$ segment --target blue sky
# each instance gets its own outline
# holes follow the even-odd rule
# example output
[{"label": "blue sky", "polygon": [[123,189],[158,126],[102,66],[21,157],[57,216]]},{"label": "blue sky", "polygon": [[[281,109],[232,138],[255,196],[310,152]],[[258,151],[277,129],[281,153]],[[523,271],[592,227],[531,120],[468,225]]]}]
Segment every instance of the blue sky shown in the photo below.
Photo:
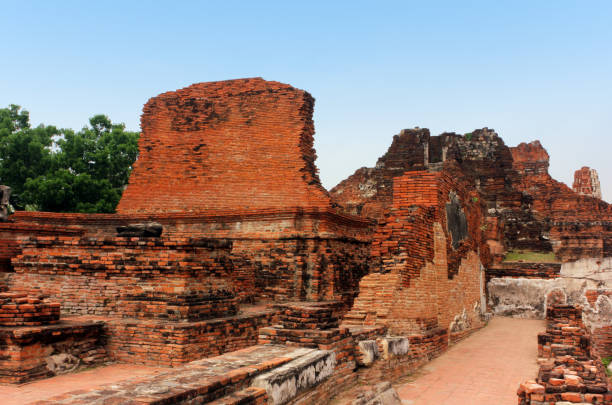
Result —
[{"label": "blue sky", "polygon": [[307,90],[316,98],[315,111],[317,162],[324,185],[330,188],[362,166],[372,166],[401,128],[428,127],[434,135],[445,131],[466,132],[485,126],[496,129],[510,147],[539,138],[551,156],[551,175],[570,184],[575,170],[586,164],[599,172],[605,200],[612,199],[612,1],[489,1],[351,2],[129,1],[0,1],[2,43],[0,47],[0,106],[17,103],[30,111],[32,122],[80,129],[93,114],[102,113],[136,131],[142,106],[150,97],[197,82],[259,76]]}]

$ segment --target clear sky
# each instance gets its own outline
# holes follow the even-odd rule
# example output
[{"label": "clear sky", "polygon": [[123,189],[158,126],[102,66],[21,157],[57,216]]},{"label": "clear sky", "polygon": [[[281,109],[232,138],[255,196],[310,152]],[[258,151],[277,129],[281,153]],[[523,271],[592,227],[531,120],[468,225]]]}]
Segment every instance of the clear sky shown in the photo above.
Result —
[{"label": "clear sky", "polygon": [[539,138],[551,156],[551,175],[571,185],[574,171],[585,164],[599,171],[604,199],[612,201],[612,1],[403,1],[399,2],[265,1],[28,1],[0,0],[0,106],[16,103],[30,111],[32,122],[80,129],[93,114],[102,113],[134,130],[139,129],[140,110],[149,97],[198,82],[260,76],[307,90],[316,98],[315,113],[317,163],[324,186],[330,188],[362,166],[372,166],[402,128],[428,127],[434,135],[448,130],[463,133],[482,127],[495,128],[510,147]]}]

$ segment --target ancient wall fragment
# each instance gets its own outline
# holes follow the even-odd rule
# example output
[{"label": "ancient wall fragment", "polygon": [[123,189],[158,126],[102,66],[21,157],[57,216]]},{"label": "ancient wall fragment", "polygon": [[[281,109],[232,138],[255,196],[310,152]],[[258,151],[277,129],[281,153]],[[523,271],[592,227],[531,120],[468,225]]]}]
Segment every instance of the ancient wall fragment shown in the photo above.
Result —
[{"label": "ancient wall fragment", "polygon": [[141,120],[142,134],[139,141],[139,156],[117,211],[123,213],[200,212],[208,213],[297,207],[324,208],[330,205],[327,193],[320,184],[315,163],[316,156],[313,146],[314,125],[312,119],[314,100],[310,94],[285,84],[255,78],[195,84],[180,90],[164,93],[149,100],[145,106]]},{"label": "ancient wall fragment", "polygon": [[[459,173],[443,172],[431,173],[423,170],[408,172],[394,181],[393,205],[379,224],[372,243],[372,259],[371,272],[361,280],[359,294],[352,309],[344,318],[344,325],[386,325],[392,334],[435,334],[439,332],[447,338],[452,324],[456,333],[470,330],[481,325],[482,305],[484,281],[479,251],[486,252],[486,246],[481,245],[481,221],[483,208],[474,191],[470,192],[460,180]],[[453,232],[454,227],[462,228],[463,232]],[[448,205],[452,208],[449,216]]]},{"label": "ancient wall fragment", "polygon": [[612,255],[612,206],[600,199],[591,196],[578,194],[564,184],[553,179],[548,173],[549,155],[537,140],[528,144],[523,143],[514,148],[510,148],[514,162],[514,167],[518,176],[513,182],[513,186],[525,196],[530,197],[525,212],[530,212],[535,224],[540,223],[543,229],[548,228],[547,236],[557,257],[565,262],[575,261],[582,258],[607,257]]}]

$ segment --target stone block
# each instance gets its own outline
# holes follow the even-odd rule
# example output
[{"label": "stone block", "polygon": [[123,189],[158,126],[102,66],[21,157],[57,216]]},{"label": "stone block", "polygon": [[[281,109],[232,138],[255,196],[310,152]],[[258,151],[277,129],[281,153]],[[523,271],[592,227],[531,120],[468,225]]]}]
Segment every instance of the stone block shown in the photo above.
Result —
[{"label": "stone block", "polygon": [[277,405],[286,404],[302,392],[317,385],[332,375],[336,365],[336,356],[334,351],[315,351],[275,369],[268,373],[259,376],[253,381],[252,386],[262,388],[264,388],[267,392],[272,404]]}]

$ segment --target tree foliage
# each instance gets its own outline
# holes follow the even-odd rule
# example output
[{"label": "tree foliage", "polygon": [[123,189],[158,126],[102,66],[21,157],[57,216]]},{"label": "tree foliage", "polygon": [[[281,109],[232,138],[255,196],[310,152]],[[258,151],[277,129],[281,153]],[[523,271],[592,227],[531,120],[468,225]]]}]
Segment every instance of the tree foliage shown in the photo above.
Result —
[{"label": "tree foliage", "polygon": [[40,125],[34,129],[30,125],[28,112],[15,105],[11,105],[7,108],[0,109],[0,184],[5,184],[13,188],[12,203],[19,209],[23,209],[28,205],[44,211],[67,212],[113,212],[127,183],[132,166],[137,157],[139,133],[125,130],[125,125],[112,123],[110,119],[103,115],[96,115],[89,120],[89,125],[76,132],[70,129],[58,129],[52,126]]}]

